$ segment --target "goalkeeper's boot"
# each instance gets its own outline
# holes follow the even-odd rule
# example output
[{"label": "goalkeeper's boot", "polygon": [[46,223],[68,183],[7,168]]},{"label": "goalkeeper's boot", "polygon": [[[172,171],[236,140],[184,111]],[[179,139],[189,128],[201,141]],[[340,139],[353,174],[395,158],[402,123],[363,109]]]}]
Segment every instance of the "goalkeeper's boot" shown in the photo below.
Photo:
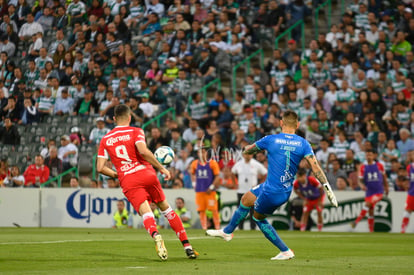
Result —
[{"label": "goalkeeper's boot", "polygon": [[271,258],[271,260],[289,260],[295,257],[294,253],[293,252],[291,249],[288,250],[284,252],[281,252],[277,255],[276,256]]},{"label": "goalkeeper's boot", "polygon": [[208,230],[206,231],[206,235],[214,237],[219,237],[225,240],[225,241],[229,241],[232,240],[233,236],[233,234],[227,234],[221,229],[219,230]]},{"label": "goalkeeper's boot", "polygon": [[168,256],[168,253],[161,235],[160,236],[159,234],[154,237],[155,246],[157,254],[160,258],[162,260],[167,260]]},{"label": "goalkeeper's boot", "polygon": [[199,255],[199,253],[193,249],[189,247],[190,248],[186,248],[185,250],[186,254],[189,259],[196,259]]}]

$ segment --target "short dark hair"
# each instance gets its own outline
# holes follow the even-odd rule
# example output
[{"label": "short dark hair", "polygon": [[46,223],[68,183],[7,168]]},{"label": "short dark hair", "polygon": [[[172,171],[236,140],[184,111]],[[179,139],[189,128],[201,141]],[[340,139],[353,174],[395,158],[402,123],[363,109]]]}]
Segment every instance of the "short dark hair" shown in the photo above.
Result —
[{"label": "short dark hair", "polygon": [[130,112],[130,108],[126,105],[125,104],[121,104],[117,106],[116,106],[114,111],[115,117],[115,118],[119,119],[118,118],[129,116]]},{"label": "short dark hair", "polygon": [[302,168],[299,168],[297,172],[297,175],[300,176],[306,175],[307,171],[306,173],[306,169]]},{"label": "short dark hair", "polygon": [[185,202],[185,200],[181,197],[177,197],[176,200],[181,200],[184,204]]},{"label": "short dark hair", "polygon": [[371,153],[376,154],[376,151],[373,149],[368,149],[367,148],[366,153]]}]

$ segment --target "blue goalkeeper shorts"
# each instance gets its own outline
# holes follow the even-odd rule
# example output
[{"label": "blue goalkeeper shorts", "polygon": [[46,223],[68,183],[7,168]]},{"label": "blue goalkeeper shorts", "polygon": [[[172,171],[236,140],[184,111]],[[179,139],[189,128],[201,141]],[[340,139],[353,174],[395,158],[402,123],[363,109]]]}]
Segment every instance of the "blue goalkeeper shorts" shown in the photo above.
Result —
[{"label": "blue goalkeeper shorts", "polygon": [[263,191],[264,183],[254,187],[250,190],[257,198],[254,205],[254,210],[260,214],[265,215],[269,215],[273,214],[275,210],[288,201],[291,193],[291,191],[285,192],[267,192]]}]

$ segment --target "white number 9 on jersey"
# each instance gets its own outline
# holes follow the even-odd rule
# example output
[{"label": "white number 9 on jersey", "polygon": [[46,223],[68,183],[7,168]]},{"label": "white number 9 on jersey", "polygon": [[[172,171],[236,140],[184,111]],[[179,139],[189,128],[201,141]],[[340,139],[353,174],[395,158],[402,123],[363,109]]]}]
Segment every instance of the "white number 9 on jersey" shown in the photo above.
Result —
[{"label": "white number 9 on jersey", "polygon": [[121,163],[123,164],[127,164],[132,162],[128,154],[127,149],[125,145],[120,145],[116,147],[115,148],[116,156],[121,159],[122,159]]}]

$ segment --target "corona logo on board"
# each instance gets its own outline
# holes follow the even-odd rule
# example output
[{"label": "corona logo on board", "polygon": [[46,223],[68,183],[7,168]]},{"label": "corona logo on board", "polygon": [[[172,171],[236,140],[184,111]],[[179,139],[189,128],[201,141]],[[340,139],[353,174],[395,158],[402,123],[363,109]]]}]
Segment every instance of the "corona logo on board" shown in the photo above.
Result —
[{"label": "corona logo on board", "polygon": [[111,216],[116,210],[116,202],[119,200],[125,200],[126,210],[129,211],[131,210],[131,204],[123,197],[106,197],[96,196],[91,192],[82,192],[82,190],[77,190],[71,194],[68,198],[66,202],[66,208],[67,212],[72,218],[80,220],[85,220],[86,223],[90,223],[92,218],[99,215],[107,215]]}]

